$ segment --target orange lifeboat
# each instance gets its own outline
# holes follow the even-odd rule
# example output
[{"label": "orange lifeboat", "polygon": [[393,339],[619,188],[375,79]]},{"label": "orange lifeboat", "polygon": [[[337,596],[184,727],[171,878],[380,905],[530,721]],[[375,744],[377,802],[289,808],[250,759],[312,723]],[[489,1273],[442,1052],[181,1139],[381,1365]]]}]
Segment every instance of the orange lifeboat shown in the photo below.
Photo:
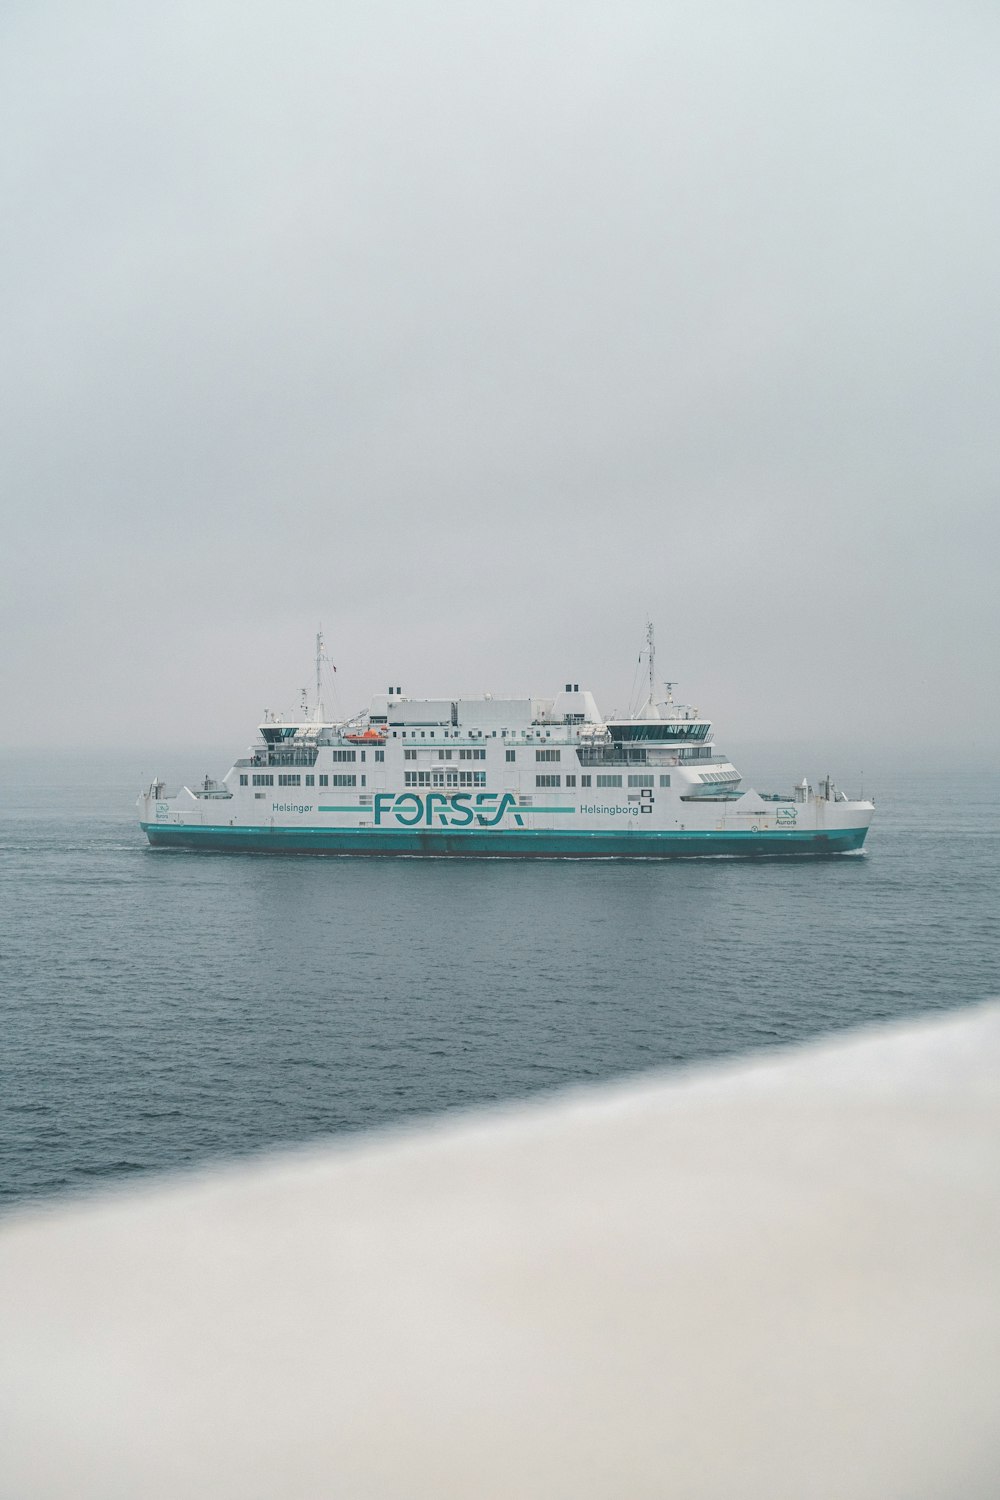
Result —
[{"label": "orange lifeboat", "polygon": [[363,732],[348,734],[343,737],[349,742],[356,744],[383,744],[386,737],[386,731],[370,727]]}]

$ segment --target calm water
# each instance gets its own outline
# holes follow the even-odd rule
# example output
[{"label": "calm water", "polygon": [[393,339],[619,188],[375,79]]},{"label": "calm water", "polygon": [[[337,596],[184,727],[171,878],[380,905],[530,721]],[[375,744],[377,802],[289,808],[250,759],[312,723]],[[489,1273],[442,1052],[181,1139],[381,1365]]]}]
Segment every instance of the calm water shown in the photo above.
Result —
[{"label": "calm water", "polygon": [[[514,1098],[557,1086],[797,1041],[836,1029],[965,1003],[1000,991],[997,915],[1000,776],[962,775],[946,791],[931,777],[879,778],[877,819],[866,857],[817,862],[683,862],[666,864],[356,861],[151,852],[138,832],[132,802],[142,773],[133,767],[66,762],[34,774],[7,758],[0,839],[3,923],[0,956],[0,1202],[19,1198],[484,1102]],[[203,769],[196,755],[178,767],[191,779]]]}]

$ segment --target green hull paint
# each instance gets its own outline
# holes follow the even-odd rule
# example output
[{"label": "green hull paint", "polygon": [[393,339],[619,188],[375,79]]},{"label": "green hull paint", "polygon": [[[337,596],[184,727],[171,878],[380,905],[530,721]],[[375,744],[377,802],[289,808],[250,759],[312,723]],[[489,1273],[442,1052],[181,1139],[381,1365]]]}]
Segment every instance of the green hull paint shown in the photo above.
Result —
[{"label": "green hull paint", "polygon": [[665,832],[560,830],[556,831],[515,830],[479,831],[371,828],[359,829],[325,829],[294,827],[183,826],[164,824],[141,824],[152,847],[227,851],[376,856],[397,855],[447,857],[635,858],[650,859],[715,856],[755,857],[816,856],[854,852],[862,848],[868,828],[845,829],[827,832],[781,829],[765,833],[704,831]]}]

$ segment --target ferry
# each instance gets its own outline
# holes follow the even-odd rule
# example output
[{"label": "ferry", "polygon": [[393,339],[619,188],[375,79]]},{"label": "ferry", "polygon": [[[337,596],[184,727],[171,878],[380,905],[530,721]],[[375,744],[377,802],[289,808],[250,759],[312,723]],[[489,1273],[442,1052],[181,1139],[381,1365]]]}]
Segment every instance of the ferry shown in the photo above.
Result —
[{"label": "ferry", "polygon": [[861,852],[875,810],[872,801],[852,800],[827,777],[814,789],[805,778],[787,793],[760,792],[744,786],[740,772],[717,747],[711,722],[695,708],[674,702],[672,685],[656,678],[653,626],[649,625],[642,660],[649,665],[646,698],[634,713],[604,719],[591,692],[573,680],[549,697],[410,697],[397,685],[372,698],[367,711],[341,723],[326,717],[321,700],[322,632],[316,640],[316,700],[289,719],[266,711],[255,742],[219,784],[210,778],[170,795],[157,778],[138,799],[141,827],[154,849],[384,856],[629,858],[818,856]]}]

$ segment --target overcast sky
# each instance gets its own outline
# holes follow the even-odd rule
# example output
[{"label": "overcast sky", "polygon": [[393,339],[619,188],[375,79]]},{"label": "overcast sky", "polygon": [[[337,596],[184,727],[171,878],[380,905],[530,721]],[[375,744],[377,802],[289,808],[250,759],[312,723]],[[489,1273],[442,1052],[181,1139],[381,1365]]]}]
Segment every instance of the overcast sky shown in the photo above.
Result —
[{"label": "overcast sky", "polygon": [[1000,484],[1000,6],[990,3],[571,3],[198,0],[190,4],[7,3],[0,10],[2,620],[1,743],[22,744],[27,723],[79,745],[214,742],[242,751],[264,706],[290,708],[311,676],[314,630],[323,621],[345,712],[393,681],[416,693],[553,691],[569,678],[591,685],[605,708],[625,707],[648,612],[657,623],[661,671],[716,720],[726,748],[779,737],[920,751],[958,717],[970,763],[998,763]]}]

